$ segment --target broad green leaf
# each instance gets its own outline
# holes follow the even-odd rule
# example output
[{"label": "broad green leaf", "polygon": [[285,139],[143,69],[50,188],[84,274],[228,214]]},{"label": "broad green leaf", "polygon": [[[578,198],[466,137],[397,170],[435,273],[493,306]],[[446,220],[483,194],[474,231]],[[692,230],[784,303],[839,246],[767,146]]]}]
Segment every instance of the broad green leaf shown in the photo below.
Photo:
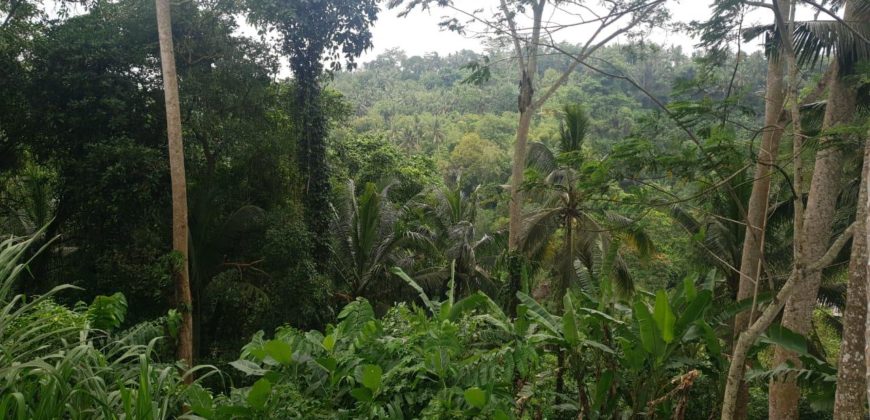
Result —
[{"label": "broad green leaf", "polygon": [[673,341],[674,337],[675,316],[669,304],[667,295],[664,290],[658,290],[656,294],[656,298],[654,310],[654,318],[662,339],[666,343],[670,343]]},{"label": "broad green leaf", "polygon": [[359,401],[364,402],[371,402],[373,398],[372,392],[369,388],[358,387],[351,390],[349,394]]},{"label": "broad green leaf", "polygon": [[614,378],[613,371],[607,370],[602,373],[595,388],[595,394],[593,398],[593,411],[599,411],[599,410],[608,394]]},{"label": "broad green leaf", "polygon": [[450,308],[449,314],[447,318],[445,318],[455,322],[465,314],[474,310],[475,309],[483,307],[488,307],[491,300],[490,298],[481,292],[477,292],[456,302]]},{"label": "broad green leaf", "polygon": [[334,372],[337,366],[337,362],[335,358],[331,357],[316,358],[316,362],[322,367],[330,372]]},{"label": "broad green leaf", "polygon": [[359,379],[363,386],[375,393],[380,388],[383,373],[381,367],[377,365],[363,365],[360,369],[360,374]]},{"label": "broad green leaf", "polygon": [[497,409],[493,415],[493,419],[496,420],[509,420],[510,416],[504,411],[499,409],[498,411]]},{"label": "broad green leaf", "polygon": [[685,295],[687,300],[691,301],[694,300],[697,295],[697,290],[694,283],[697,278],[697,274],[685,277],[683,281],[683,291]]},{"label": "broad green leaf", "polygon": [[487,397],[485,392],[481,389],[477,387],[472,387],[465,390],[464,394],[464,398],[467,403],[472,406],[476,408],[481,409],[486,405],[487,401]]},{"label": "broad green leaf", "polygon": [[676,334],[682,337],[685,334],[687,327],[702,317],[703,313],[712,301],[712,291],[704,290],[696,296],[681,314],[675,325],[675,330]]},{"label": "broad green leaf", "polygon": [[589,308],[581,307],[576,309],[579,312],[588,314],[597,319],[619,325],[623,324],[623,322],[603,312]]},{"label": "broad green leaf", "polygon": [[242,359],[228,363],[233,367],[247,375],[261,376],[265,374],[266,370],[261,368],[259,365],[251,361]]},{"label": "broad green leaf", "polygon": [[646,306],[639,298],[635,303],[633,312],[638,324],[640,335],[642,348],[648,353],[658,357],[662,351],[660,341],[661,341],[660,334],[656,325],[656,322]]},{"label": "broad green leaf", "polygon": [[562,336],[562,333],[557,326],[559,323],[557,318],[551,314],[536,301],[531,297],[521,292],[517,292],[516,295],[519,299],[528,309],[528,314],[529,318],[535,321],[552,334],[557,337]]},{"label": "broad green leaf", "polygon": [[808,355],[806,338],[802,335],[791,330],[781,325],[777,324],[769,327],[766,333],[761,339],[761,341],[777,345],[801,355]]},{"label": "broad green leaf", "polygon": [[436,305],[431,302],[428,296],[419,284],[408,276],[400,267],[393,267],[390,271],[395,275],[402,279],[402,280],[416,291],[427,308],[431,311],[433,315],[438,315],[438,309]]},{"label": "broad green leaf", "polygon": [[270,340],[264,344],[264,350],[268,356],[269,356],[279,363],[284,365],[288,365],[292,363],[292,347],[286,342],[278,340]]},{"label": "broad green leaf", "polygon": [[250,406],[258,410],[262,410],[265,406],[271,392],[272,386],[271,382],[264,378],[261,378],[253,384],[248,393],[247,401]]},{"label": "broad green leaf", "polygon": [[194,384],[187,389],[188,399],[190,406],[192,412],[206,418],[214,418],[214,410],[212,397],[210,393],[197,384]]},{"label": "broad green leaf", "polygon": [[610,354],[616,354],[616,353],[613,349],[606,345],[597,341],[591,340],[583,340],[582,342],[583,344],[600,350]]},{"label": "broad green leaf", "polygon": [[335,345],[336,341],[335,334],[331,334],[324,337],[322,343],[323,347],[330,353],[333,349]]}]

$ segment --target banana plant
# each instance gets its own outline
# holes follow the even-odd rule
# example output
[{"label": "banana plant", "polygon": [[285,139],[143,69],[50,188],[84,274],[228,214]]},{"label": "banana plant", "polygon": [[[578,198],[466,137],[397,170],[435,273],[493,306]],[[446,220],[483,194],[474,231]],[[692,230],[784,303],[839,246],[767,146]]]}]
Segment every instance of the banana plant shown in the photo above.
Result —
[{"label": "banana plant", "polygon": [[[708,289],[698,290],[690,277],[672,294],[660,289],[653,295],[639,293],[630,307],[615,306],[599,311],[588,297],[581,297],[581,304],[576,303],[569,293],[564,296],[562,316],[551,313],[532,298],[522,293],[517,294],[524,307],[520,310],[533,324],[527,335],[528,340],[538,346],[540,350],[554,352],[565,360],[565,368],[578,387],[574,398],[567,398],[555,408],[581,412],[583,417],[592,419],[609,417],[628,406],[630,411],[620,414],[639,415],[647,412],[649,403],[664,397],[670,390],[668,383],[673,377],[695,369],[708,374],[717,375],[725,364],[721,359],[721,346],[712,327],[706,320],[712,300],[712,291]],[[668,410],[667,401],[663,401],[658,409]],[[626,373],[617,377],[612,374],[619,369]]]}]

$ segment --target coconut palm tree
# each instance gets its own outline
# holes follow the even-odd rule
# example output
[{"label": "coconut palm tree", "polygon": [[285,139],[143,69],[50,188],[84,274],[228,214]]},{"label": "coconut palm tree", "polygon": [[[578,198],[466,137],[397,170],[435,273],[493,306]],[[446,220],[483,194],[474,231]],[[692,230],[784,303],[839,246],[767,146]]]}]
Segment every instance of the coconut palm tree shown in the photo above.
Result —
[{"label": "coconut palm tree", "polygon": [[429,201],[420,203],[420,222],[429,232],[429,236],[439,264],[416,275],[417,280],[423,286],[432,290],[445,291],[445,287],[452,274],[455,281],[455,293],[457,297],[465,296],[477,291],[482,291],[491,297],[496,296],[497,287],[492,277],[492,270],[500,251],[504,246],[504,235],[500,232],[492,234],[480,234],[476,222],[479,205],[479,187],[475,188],[469,193],[464,192],[457,181],[454,186],[435,189],[432,193]]},{"label": "coconut palm tree", "polygon": [[621,253],[621,244],[632,245],[643,257],[651,254],[654,248],[652,242],[632,219],[610,212],[599,212],[592,209],[587,201],[587,193],[582,186],[582,169],[586,160],[582,148],[589,121],[580,105],[568,105],[563,109],[564,115],[561,125],[558,154],[542,143],[531,143],[528,155],[528,166],[545,175],[542,181],[532,183],[529,196],[538,200],[538,206],[525,215],[519,248],[532,259],[541,260],[551,245],[560,241],[560,245],[555,252],[553,268],[557,275],[554,303],[559,307],[568,288],[578,280],[578,272],[593,283],[609,280],[619,294],[628,295],[634,290],[634,283]]},{"label": "coconut palm tree", "polygon": [[431,248],[425,231],[419,228],[412,228],[401,220],[401,216],[406,209],[396,207],[388,198],[389,186],[378,191],[373,183],[367,183],[364,190],[358,197],[354,181],[349,180],[342,198],[333,208],[333,231],[336,236],[332,266],[340,290],[346,294],[345,298],[365,297],[371,300],[381,300],[394,295],[404,286],[402,281],[393,277],[389,270],[397,266],[406,269],[413,265],[413,256],[408,250],[414,248]]}]

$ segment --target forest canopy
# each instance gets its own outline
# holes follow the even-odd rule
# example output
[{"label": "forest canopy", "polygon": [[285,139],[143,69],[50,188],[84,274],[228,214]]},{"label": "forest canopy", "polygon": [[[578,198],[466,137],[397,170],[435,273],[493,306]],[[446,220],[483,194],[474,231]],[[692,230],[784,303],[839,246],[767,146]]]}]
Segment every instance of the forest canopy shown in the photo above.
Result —
[{"label": "forest canopy", "polygon": [[[717,0],[689,23],[673,19],[674,0],[501,0],[480,8],[455,0],[56,1],[0,0],[0,418],[246,418],[741,419],[862,419],[868,416],[870,232],[870,0]],[[443,16],[441,30],[480,40],[484,48],[418,55],[373,43],[384,17],[422,12]],[[693,40],[692,50],[654,40],[658,30]],[[574,27],[592,28],[575,38],[553,36]]]}]

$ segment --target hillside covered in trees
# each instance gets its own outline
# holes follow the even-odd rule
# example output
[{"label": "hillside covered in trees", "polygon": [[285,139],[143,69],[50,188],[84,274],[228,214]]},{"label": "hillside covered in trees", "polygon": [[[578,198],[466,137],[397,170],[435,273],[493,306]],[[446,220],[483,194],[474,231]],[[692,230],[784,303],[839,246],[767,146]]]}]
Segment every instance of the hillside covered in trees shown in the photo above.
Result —
[{"label": "hillside covered in trees", "polygon": [[[863,419],[868,415],[870,239],[870,0],[716,0],[689,24],[673,20],[676,1],[503,0],[482,6],[451,0],[308,0],[44,2],[0,0],[0,418],[259,419],[263,418],[708,419]],[[441,29],[482,39],[485,49],[414,55],[395,48],[362,62],[383,15],[442,12]],[[665,29],[695,41],[692,51],[652,41],[649,34]],[[584,35],[568,40],[553,35],[583,27]],[[749,25],[749,14],[767,19],[763,25]]]}]

